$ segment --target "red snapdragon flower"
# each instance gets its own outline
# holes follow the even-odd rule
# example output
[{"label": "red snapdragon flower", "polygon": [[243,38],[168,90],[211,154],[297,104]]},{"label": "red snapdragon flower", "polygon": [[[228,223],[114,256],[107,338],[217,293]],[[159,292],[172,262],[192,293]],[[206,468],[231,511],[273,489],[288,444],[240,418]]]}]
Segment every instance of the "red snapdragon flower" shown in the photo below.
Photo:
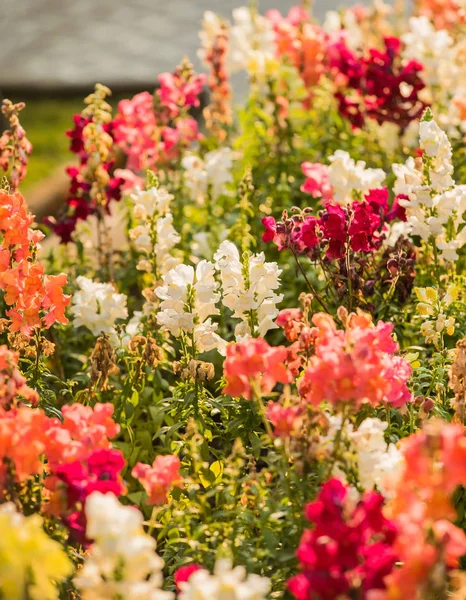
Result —
[{"label": "red snapdragon flower", "polygon": [[359,56],[348,47],[341,36],[335,41],[331,41],[328,47],[329,65],[334,77],[336,85],[335,97],[338,103],[341,114],[351,122],[354,127],[362,128],[366,119],[374,119],[380,124],[391,122],[398,124],[403,131],[413,119],[418,119],[427,106],[419,97],[425,85],[420,75],[424,67],[414,59],[405,63],[401,60],[401,40],[395,37],[384,38],[385,49],[370,48],[366,56]]},{"label": "red snapdragon flower", "polygon": [[[307,254],[312,257],[314,249],[325,251],[326,258],[330,260],[338,260],[344,257],[348,245],[352,251],[368,253],[380,248],[387,230],[386,223],[398,217],[403,217],[402,209],[396,201],[390,211],[388,204],[388,188],[369,190],[362,201],[356,201],[346,207],[336,204],[329,200],[324,203],[324,209],[320,212],[318,217],[306,213],[307,208],[301,215],[294,215],[277,223],[273,217],[265,217],[261,220],[265,228],[265,232],[262,237],[264,242],[274,242],[277,246],[279,251],[289,249],[296,254]],[[314,188],[314,194],[318,193]]]},{"label": "red snapdragon flower", "polygon": [[57,489],[64,500],[64,508],[61,515],[62,520],[69,528],[74,538],[81,543],[85,544],[89,543],[85,536],[86,527],[85,506],[86,500],[93,492],[97,491],[104,494],[109,493],[119,496],[126,490],[120,473],[126,464],[121,451],[113,449],[99,449],[91,453],[85,461],[77,461],[55,467],[55,478],[59,481]]},{"label": "red snapdragon flower", "polygon": [[384,578],[394,569],[398,557],[393,547],[397,537],[397,530],[395,524],[384,517],[382,510],[384,497],[375,492],[367,492],[355,508],[347,516],[345,508],[347,493],[347,487],[336,479],[331,479],[323,485],[316,501],[306,506],[306,517],[314,524],[314,528],[303,533],[297,553],[302,572],[288,580],[288,589],[297,600],[333,600],[338,597],[352,596],[355,592],[364,600],[369,600],[372,590],[385,590]]}]

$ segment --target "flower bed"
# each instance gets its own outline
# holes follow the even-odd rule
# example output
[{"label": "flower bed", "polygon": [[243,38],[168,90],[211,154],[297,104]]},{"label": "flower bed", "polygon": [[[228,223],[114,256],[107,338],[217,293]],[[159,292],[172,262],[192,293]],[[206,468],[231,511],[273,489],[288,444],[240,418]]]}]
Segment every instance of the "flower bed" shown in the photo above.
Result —
[{"label": "flower bed", "polygon": [[[69,193],[62,214],[36,226],[20,191],[32,148],[19,120],[23,105],[5,101],[2,108],[9,127],[0,139],[0,165],[5,173],[0,190],[0,494],[0,597],[7,599],[160,600],[334,600],[465,599],[466,373],[465,248],[466,176],[464,160],[466,85],[464,78],[465,14],[460,2],[419,1],[409,21],[385,5],[329,13],[322,25],[314,21],[305,2],[285,16],[274,10],[262,16],[253,8],[236,9],[230,22],[207,12],[199,39],[208,75],[196,74],[187,59],[173,72],[160,75],[157,89],[120,102],[113,115],[107,88],[98,84],[68,133],[76,160],[68,169]],[[246,70],[250,87],[244,108],[232,111],[231,74]],[[191,116],[205,85],[211,90],[202,125]],[[48,255],[40,248],[43,237],[53,232],[61,242]],[[125,244],[114,244],[116,222],[124,224]]]}]

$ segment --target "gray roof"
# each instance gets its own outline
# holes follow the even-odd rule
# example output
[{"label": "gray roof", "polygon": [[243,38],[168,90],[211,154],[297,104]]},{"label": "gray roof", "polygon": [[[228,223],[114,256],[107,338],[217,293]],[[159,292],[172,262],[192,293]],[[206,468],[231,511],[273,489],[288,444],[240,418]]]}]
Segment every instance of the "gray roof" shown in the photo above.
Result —
[{"label": "gray roof", "polygon": [[[213,10],[228,18],[233,8],[246,4],[248,0],[0,0],[0,87],[61,88],[92,86],[97,80],[113,87],[142,86],[154,81],[158,73],[172,70],[186,54],[199,67],[196,55],[198,47],[198,30],[205,10]],[[261,0],[260,9],[278,8],[284,13],[300,0]],[[350,3],[350,0],[315,0],[315,11],[319,17],[327,10]]]}]

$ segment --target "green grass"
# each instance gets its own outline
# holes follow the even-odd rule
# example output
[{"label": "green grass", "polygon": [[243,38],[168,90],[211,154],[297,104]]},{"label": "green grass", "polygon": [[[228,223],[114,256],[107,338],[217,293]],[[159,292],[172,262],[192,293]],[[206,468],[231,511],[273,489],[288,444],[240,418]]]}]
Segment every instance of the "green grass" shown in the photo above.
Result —
[{"label": "green grass", "polygon": [[66,99],[32,99],[26,102],[26,107],[20,115],[21,121],[33,146],[33,150],[29,160],[28,173],[21,187],[25,190],[29,189],[42,180],[53,174],[56,170],[67,162],[73,160],[73,156],[69,151],[69,139],[66,135],[66,131],[72,127],[72,115],[81,111],[83,106],[81,98],[68,98]]}]

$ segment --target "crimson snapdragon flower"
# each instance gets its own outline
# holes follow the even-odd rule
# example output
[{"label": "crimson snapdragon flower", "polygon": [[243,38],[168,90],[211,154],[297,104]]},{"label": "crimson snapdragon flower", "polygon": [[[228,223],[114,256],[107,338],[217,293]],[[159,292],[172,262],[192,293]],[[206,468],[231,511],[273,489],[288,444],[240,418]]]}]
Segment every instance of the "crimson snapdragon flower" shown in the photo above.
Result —
[{"label": "crimson snapdragon flower", "polygon": [[397,537],[397,530],[395,524],[383,516],[382,509],[384,497],[376,492],[367,492],[353,510],[348,512],[346,504],[348,489],[342,482],[333,478],[323,485],[316,501],[307,505],[305,512],[307,518],[314,523],[314,528],[304,531],[296,554],[302,571],[288,581],[288,589],[297,600],[333,600],[338,597],[353,597],[352,594],[359,592],[358,599],[367,600],[373,590],[385,590],[384,578],[391,573],[397,560],[394,544]]},{"label": "crimson snapdragon flower", "polygon": [[120,496],[126,490],[121,476],[121,472],[125,465],[125,461],[120,450],[109,449],[97,449],[90,454],[85,461],[76,461],[56,467],[54,475],[60,481],[59,488],[64,499],[65,508],[61,516],[63,521],[68,527],[76,540],[83,544],[89,543],[85,535],[86,527],[85,506],[86,500],[93,492],[112,493],[116,496]]},{"label": "crimson snapdragon flower", "polygon": [[341,206],[330,201],[325,202],[324,207],[318,216],[310,215],[307,209],[301,213],[288,217],[285,213],[283,221],[278,222],[272,217],[265,217],[261,220],[265,228],[265,232],[262,237],[264,242],[273,241],[277,246],[279,251],[289,249],[296,254],[306,254],[313,256],[316,248],[325,253],[325,257],[330,260],[338,260],[344,257],[348,246],[352,251],[357,252],[369,253],[381,247],[386,231],[386,223],[399,215],[399,207],[397,203],[390,212],[388,204],[388,191],[385,187],[369,191],[361,201],[356,201],[346,207]]},{"label": "crimson snapdragon flower", "polygon": [[339,37],[336,41],[332,41],[328,47],[328,61],[336,86],[335,95],[341,114],[350,121],[353,127],[362,128],[366,119],[374,119],[380,124],[387,122],[396,123],[403,131],[414,120],[419,118],[428,105],[420,97],[421,92],[426,86],[420,75],[424,66],[413,59],[404,64],[401,57],[401,39],[394,37],[384,37],[384,50],[373,48],[369,49],[367,55],[360,56],[350,49],[343,38]]}]

